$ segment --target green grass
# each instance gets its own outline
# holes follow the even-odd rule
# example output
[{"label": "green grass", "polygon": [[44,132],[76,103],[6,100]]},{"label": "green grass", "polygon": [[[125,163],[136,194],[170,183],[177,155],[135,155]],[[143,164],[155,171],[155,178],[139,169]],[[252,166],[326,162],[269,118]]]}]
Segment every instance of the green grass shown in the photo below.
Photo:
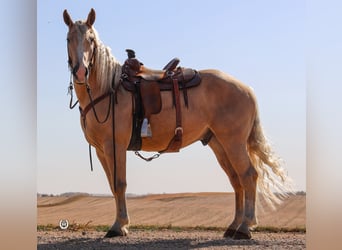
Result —
[{"label": "green grass", "polygon": [[[197,226],[193,227],[181,226],[174,226],[171,224],[167,225],[132,225],[129,227],[131,231],[137,230],[156,231],[165,230],[169,230],[177,232],[186,231],[220,231],[224,232],[227,228],[219,227],[215,227]],[[107,232],[111,227],[107,225],[91,225],[91,221],[88,222],[84,224],[73,223],[75,222],[69,224],[68,231],[81,231],[92,230],[100,232]],[[268,226],[261,226],[254,229],[253,231],[256,232],[285,233],[291,233],[295,232],[302,233],[306,233],[306,227],[285,228],[281,228]],[[37,225],[37,231],[45,231],[62,230],[56,225],[49,224],[45,225]]]}]

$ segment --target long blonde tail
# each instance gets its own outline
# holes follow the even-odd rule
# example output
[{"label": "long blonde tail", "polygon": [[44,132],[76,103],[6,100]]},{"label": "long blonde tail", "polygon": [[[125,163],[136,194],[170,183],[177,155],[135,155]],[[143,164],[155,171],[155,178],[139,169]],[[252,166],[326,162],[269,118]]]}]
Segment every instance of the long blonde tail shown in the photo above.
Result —
[{"label": "long blonde tail", "polygon": [[292,192],[292,182],[285,172],[285,171],[281,166],[281,159],[275,155],[271,147],[264,134],[263,130],[261,126],[259,117],[258,113],[257,114],[253,126],[252,130],[248,139],[248,152],[252,163],[258,173],[258,181],[257,185],[258,189],[258,193],[261,194],[263,199],[273,208]]}]

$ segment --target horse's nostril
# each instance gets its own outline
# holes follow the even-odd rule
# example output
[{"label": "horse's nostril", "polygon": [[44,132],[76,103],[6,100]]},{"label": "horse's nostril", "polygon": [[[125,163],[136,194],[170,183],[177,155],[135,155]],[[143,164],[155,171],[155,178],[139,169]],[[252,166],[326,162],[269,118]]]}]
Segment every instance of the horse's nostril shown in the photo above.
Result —
[{"label": "horse's nostril", "polygon": [[77,75],[76,74],[79,68],[79,63],[77,63],[73,69],[72,71],[73,75],[77,77]]}]

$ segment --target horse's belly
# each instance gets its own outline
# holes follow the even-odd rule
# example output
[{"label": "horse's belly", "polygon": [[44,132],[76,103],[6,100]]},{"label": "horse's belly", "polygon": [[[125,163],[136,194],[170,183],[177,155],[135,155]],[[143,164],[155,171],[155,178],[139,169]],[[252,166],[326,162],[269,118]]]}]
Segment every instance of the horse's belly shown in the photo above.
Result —
[{"label": "horse's belly", "polygon": [[[167,111],[165,110],[157,115],[152,115],[150,119],[150,124],[152,132],[152,137],[142,138],[142,150],[147,151],[161,151],[166,149],[171,141],[175,134],[176,124],[176,120],[175,109],[171,109]],[[182,128],[183,132],[182,137],[182,148],[188,146],[196,141],[200,140],[207,130],[207,122],[197,114],[189,114],[184,109],[182,117]]]}]

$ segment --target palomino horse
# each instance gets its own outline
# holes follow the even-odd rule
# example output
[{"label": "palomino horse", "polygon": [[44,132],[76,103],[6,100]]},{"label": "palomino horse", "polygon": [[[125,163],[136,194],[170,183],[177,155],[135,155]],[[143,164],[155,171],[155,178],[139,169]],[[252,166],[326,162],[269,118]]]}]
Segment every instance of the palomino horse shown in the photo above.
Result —
[{"label": "palomino horse", "polygon": [[[251,88],[243,84],[225,73],[215,70],[200,70],[201,85],[187,90],[188,100],[188,106],[181,98],[183,136],[181,147],[185,147],[203,138],[207,131],[211,131],[212,136],[208,144],[213,151],[219,163],[227,175],[235,191],[235,216],[233,221],[228,227],[223,236],[237,239],[247,239],[251,238],[250,228],[256,225],[256,196],[257,190],[269,201],[274,201],[278,196],[274,195],[269,184],[271,184],[273,191],[285,190],[286,176],[278,161],[266,140],[260,124],[256,99]],[[73,22],[67,11],[63,13],[64,22],[68,26],[67,45],[69,64],[73,80],[70,84],[70,90],[74,88],[78,99],[81,112],[81,124],[86,140],[93,146],[106,174],[112,192],[116,201],[116,221],[108,232],[105,237],[123,236],[128,234],[129,220],[125,198],[126,186],[126,152],[130,141],[132,129],[132,94],[123,88],[120,81],[122,66],[112,55],[110,49],[101,42],[97,33],[93,26],[95,19],[95,12],[92,8],[86,20]],[[164,90],[161,94],[162,100],[162,108],[161,112],[150,117],[150,123],[153,133],[152,138],[142,138],[142,151],[161,151],[165,149],[174,135],[175,111],[171,94]],[[85,115],[85,108],[91,111]]]}]

